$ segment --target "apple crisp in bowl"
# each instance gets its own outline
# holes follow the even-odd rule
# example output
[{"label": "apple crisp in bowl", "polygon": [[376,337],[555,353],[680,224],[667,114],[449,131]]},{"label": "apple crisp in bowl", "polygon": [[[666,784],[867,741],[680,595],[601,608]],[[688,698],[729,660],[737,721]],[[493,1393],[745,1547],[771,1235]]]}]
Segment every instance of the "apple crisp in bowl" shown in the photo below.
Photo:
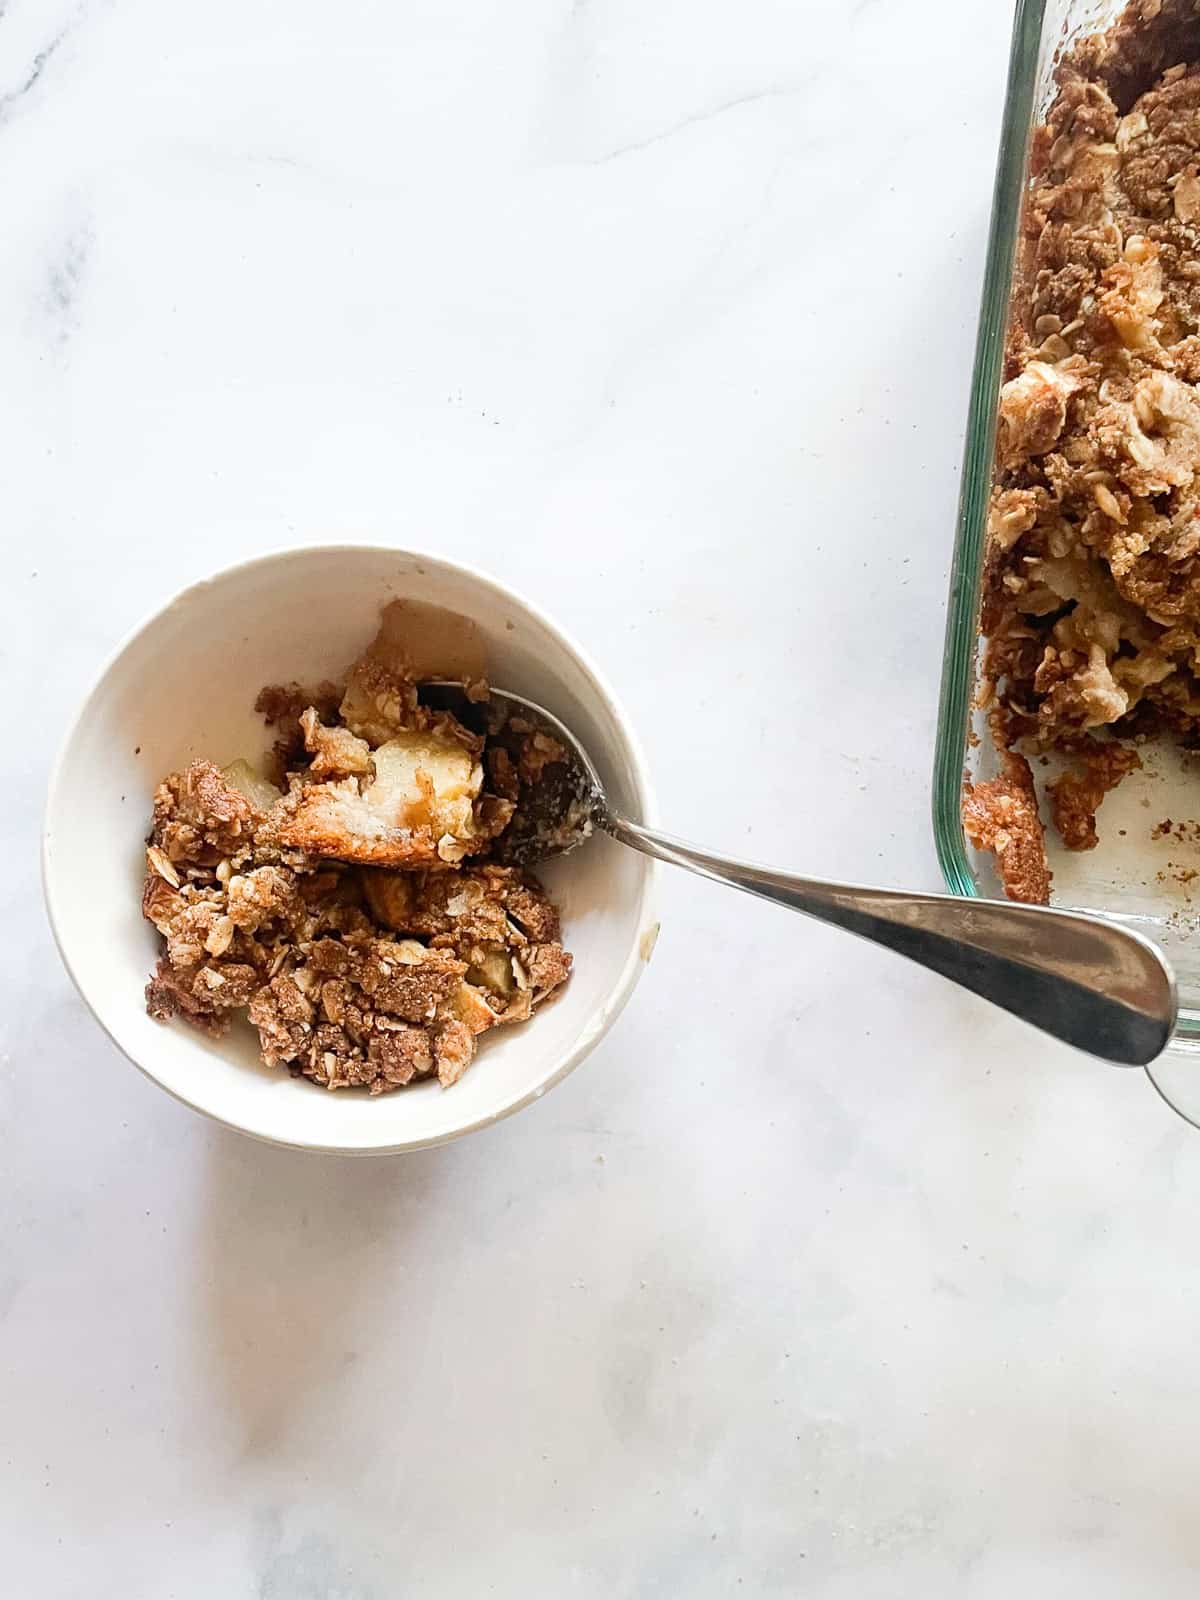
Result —
[{"label": "apple crisp in bowl", "polygon": [[456,1083],[472,1062],[478,1036],[498,1026],[523,1022],[570,977],[572,959],[561,944],[560,915],[532,874],[493,859],[535,778],[566,754],[542,733],[487,716],[488,690],[482,680],[466,684],[467,698],[484,712],[482,732],[425,703],[404,641],[404,609],[388,607],[378,637],[351,669],[345,688],[268,685],[255,702],[276,735],[267,776],[241,758],[222,770],[203,758],[166,777],[155,792],[141,908],[165,946],[145,993],[149,1014],[162,1022],[177,1017],[218,1037],[243,1013],[258,1032],[262,1059],[327,1089],[364,1088],[374,1097],[435,1074],[443,1088]]},{"label": "apple crisp in bowl", "polygon": [[[608,1033],[644,970],[655,936],[653,864],[598,831],[581,850],[548,859],[529,847],[544,796],[545,747],[530,748],[521,774],[523,737],[513,723],[494,733],[499,705],[425,684],[496,685],[545,706],[584,741],[617,805],[653,825],[655,811],[645,763],[624,711],[588,656],[532,603],[486,575],[422,551],[344,544],[288,549],[228,568],[170,598],[118,648],[83,701],[52,772],[42,840],[47,915],[71,980],[112,1041],[154,1083],[199,1112],[261,1139],[303,1149],[364,1153],[412,1150],[452,1140],[531,1104],[573,1070]],[[385,607],[409,662],[392,699],[362,660]],[[78,1071],[108,1070],[100,1033]],[[474,1063],[443,1091],[473,1051]]]}]

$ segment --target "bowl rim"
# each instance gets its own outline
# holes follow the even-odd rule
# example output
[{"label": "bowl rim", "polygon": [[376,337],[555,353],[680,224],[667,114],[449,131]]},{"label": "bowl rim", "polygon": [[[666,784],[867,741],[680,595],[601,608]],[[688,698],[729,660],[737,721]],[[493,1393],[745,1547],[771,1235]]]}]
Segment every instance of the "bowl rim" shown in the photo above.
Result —
[{"label": "bowl rim", "polygon": [[[390,555],[435,567],[480,585],[502,603],[515,605],[542,627],[572,656],[610,713],[626,746],[642,819],[651,828],[657,823],[657,807],[643,749],[626,711],[589,653],[537,604],[475,566],[415,546],[357,541],[284,545],[224,567],[188,583],[140,619],[109,652],[93,676],[59,742],[47,782],[42,818],[40,859],[43,899],[52,936],[65,970],[88,1011],[115,1047],[141,1074],[177,1102],[224,1127],[262,1143],[312,1153],[361,1156],[397,1154],[445,1145],[506,1119],[539,1099],[573,1072],[603,1038],[624,1009],[647,964],[661,925],[657,917],[659,864],[644,855],[635,937],[614,986],[569,1050],[548,1075],[498,1109],[443,1134],[379,1144],[328,1144],[284,1138],[243,1124],[167,1085],[150,1067],[135,1057],[115,1035],[77,974],[64,939],[55,898],[51,860],[51,822],[65,762],[95,699],[124,653],[165,614],[211,584],[299,555]],[[649,933],[650,951],[644,950]]]}]

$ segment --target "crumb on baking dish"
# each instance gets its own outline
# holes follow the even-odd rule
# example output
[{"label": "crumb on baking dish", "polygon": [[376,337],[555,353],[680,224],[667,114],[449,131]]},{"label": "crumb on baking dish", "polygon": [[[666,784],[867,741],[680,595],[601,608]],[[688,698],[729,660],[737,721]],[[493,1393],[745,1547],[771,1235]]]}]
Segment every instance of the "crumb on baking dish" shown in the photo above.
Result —
[{"label": "crumb on baking dish", "polygon": [[997,778],[964,786],[963,829],[974,848],[994,854],[1004,890],[1010,899],[1039,903],[1048,902],[1051,878],[1045,852],[1044,831],[1039,814],[1033,776],[1027,759],[1014,752],[1004,752],[1004,770]]}]

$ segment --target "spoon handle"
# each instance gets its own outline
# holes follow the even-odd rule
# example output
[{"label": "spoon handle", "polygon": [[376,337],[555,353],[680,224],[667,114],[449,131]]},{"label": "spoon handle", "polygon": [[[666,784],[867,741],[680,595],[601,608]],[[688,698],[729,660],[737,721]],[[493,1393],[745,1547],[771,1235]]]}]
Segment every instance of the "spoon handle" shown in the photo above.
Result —
[{"label": "spoon handle", "polygon": [[1172,1035],[1178,1008],[1173,973],[1156,947],[1141,935],[1095,917],[1040,906],[836,884],[798,876],[709,854],[609,812],[601,825],[618,840],[646,854],[845,929],[910,958],[1054,1036],[1099,1057],[1123,1065],[1144,1065],[1159,1055]]}]

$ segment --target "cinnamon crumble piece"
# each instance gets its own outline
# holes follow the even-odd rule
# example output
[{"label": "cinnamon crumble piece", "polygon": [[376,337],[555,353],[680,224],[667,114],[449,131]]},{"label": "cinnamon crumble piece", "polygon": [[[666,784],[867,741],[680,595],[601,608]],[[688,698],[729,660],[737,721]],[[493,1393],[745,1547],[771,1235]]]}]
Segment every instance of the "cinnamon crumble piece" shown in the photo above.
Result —
[{"label": "cinnamon crumble piece", "polygon": [[[1096,846],[1095,810],[1104,794],[1141,763],[1127,741],[1158,735],[1200,744],[1200,11],[1194,0],[1134,0],[1111,29],[1075,43],[1056,69],[1057,97],[1034,140],[999,409],[996,477],[989,520],[981,630],[986,639],[980,685],[1000,751],[1063,752],[1080,765],[1049,789],[1054,825],[1069,849]],[[1036,816],[1036,801],[1021,779],[1019,801],[1010,765],[998,785],[967,787],[963,819],[972,840],[1012,835],[983,816],[1003,797]],[[1040,872],[1021,868],[1016,880],[1024,897],[1050,888],[1044,861]],[[1038,835],[1029,821],[1019,859],[1031,858]]]},{"label": "cinnamon crumble piece", "polygon": [[1009,899],[1037,904],[1048,903],[1051,877],[1046,860],[1043,828],[1039,815],[1033,777],[1028,761],[1018,753],[1004,752],[1004,772],[995,779],[964,786],[963,823],[968,839],[977,850],[994,853],[1004,890]]},{"label": "cinnamon crumble piece", "polygon": [[1096,812],[1105,795],[1113,789],[1128,772],[1141,766],[1140,758],[1134,749],[1114,743],[1093,746],[1083,754],[1077,767],[1048,785],[1054,823],[1068,849],[1083,851],[1095,848],[1099,841],[1096,825]]},{"label": "cinnamon crumble piece", "polygon": [[280,789],[286,786],[286,773],[304,747],[304,738],[300,723],[301,715],[309,708],[315,709],[321,721],[331,721],[336,718],[341,695],[336,685],[326,681],[309,691],[298,684],[265,686],[259,693],[253,706],[269,727],[277,729],[277,739],[272,749],[267,775]]},{"label": "cinnamon crumble piece", "polygon": [[[223,771],[204,760],[168,777],[156,791],[141,908],[165,946],[146,990],[147,1010],[160,1021],[178,1016],[210,1034],[221,1035],[242,1012],[258,1031],[263,1061],[330,1089],[358,1087],[375,1096],[435,1075],[444,1088],[458,1081],[474,1058],[478,1036],[497,1026],[522,1022],[570,977],[571,957],[562,947],[559,916],[538,881],[521,869],[480,859],[512,820],[519,795],[484,794],[485,737],[423,704],[401,664],[382,658],[379,640],[353,670],[344,696],[328,684],[312,697],[293,687],[263,690],[256,705],[277,730],[278,787],[265,782],[243,761]],[[527,742],[524,770],[555,760],[554,750]],[[486,686],[472,682],[473,697],[486,697]]]}]

